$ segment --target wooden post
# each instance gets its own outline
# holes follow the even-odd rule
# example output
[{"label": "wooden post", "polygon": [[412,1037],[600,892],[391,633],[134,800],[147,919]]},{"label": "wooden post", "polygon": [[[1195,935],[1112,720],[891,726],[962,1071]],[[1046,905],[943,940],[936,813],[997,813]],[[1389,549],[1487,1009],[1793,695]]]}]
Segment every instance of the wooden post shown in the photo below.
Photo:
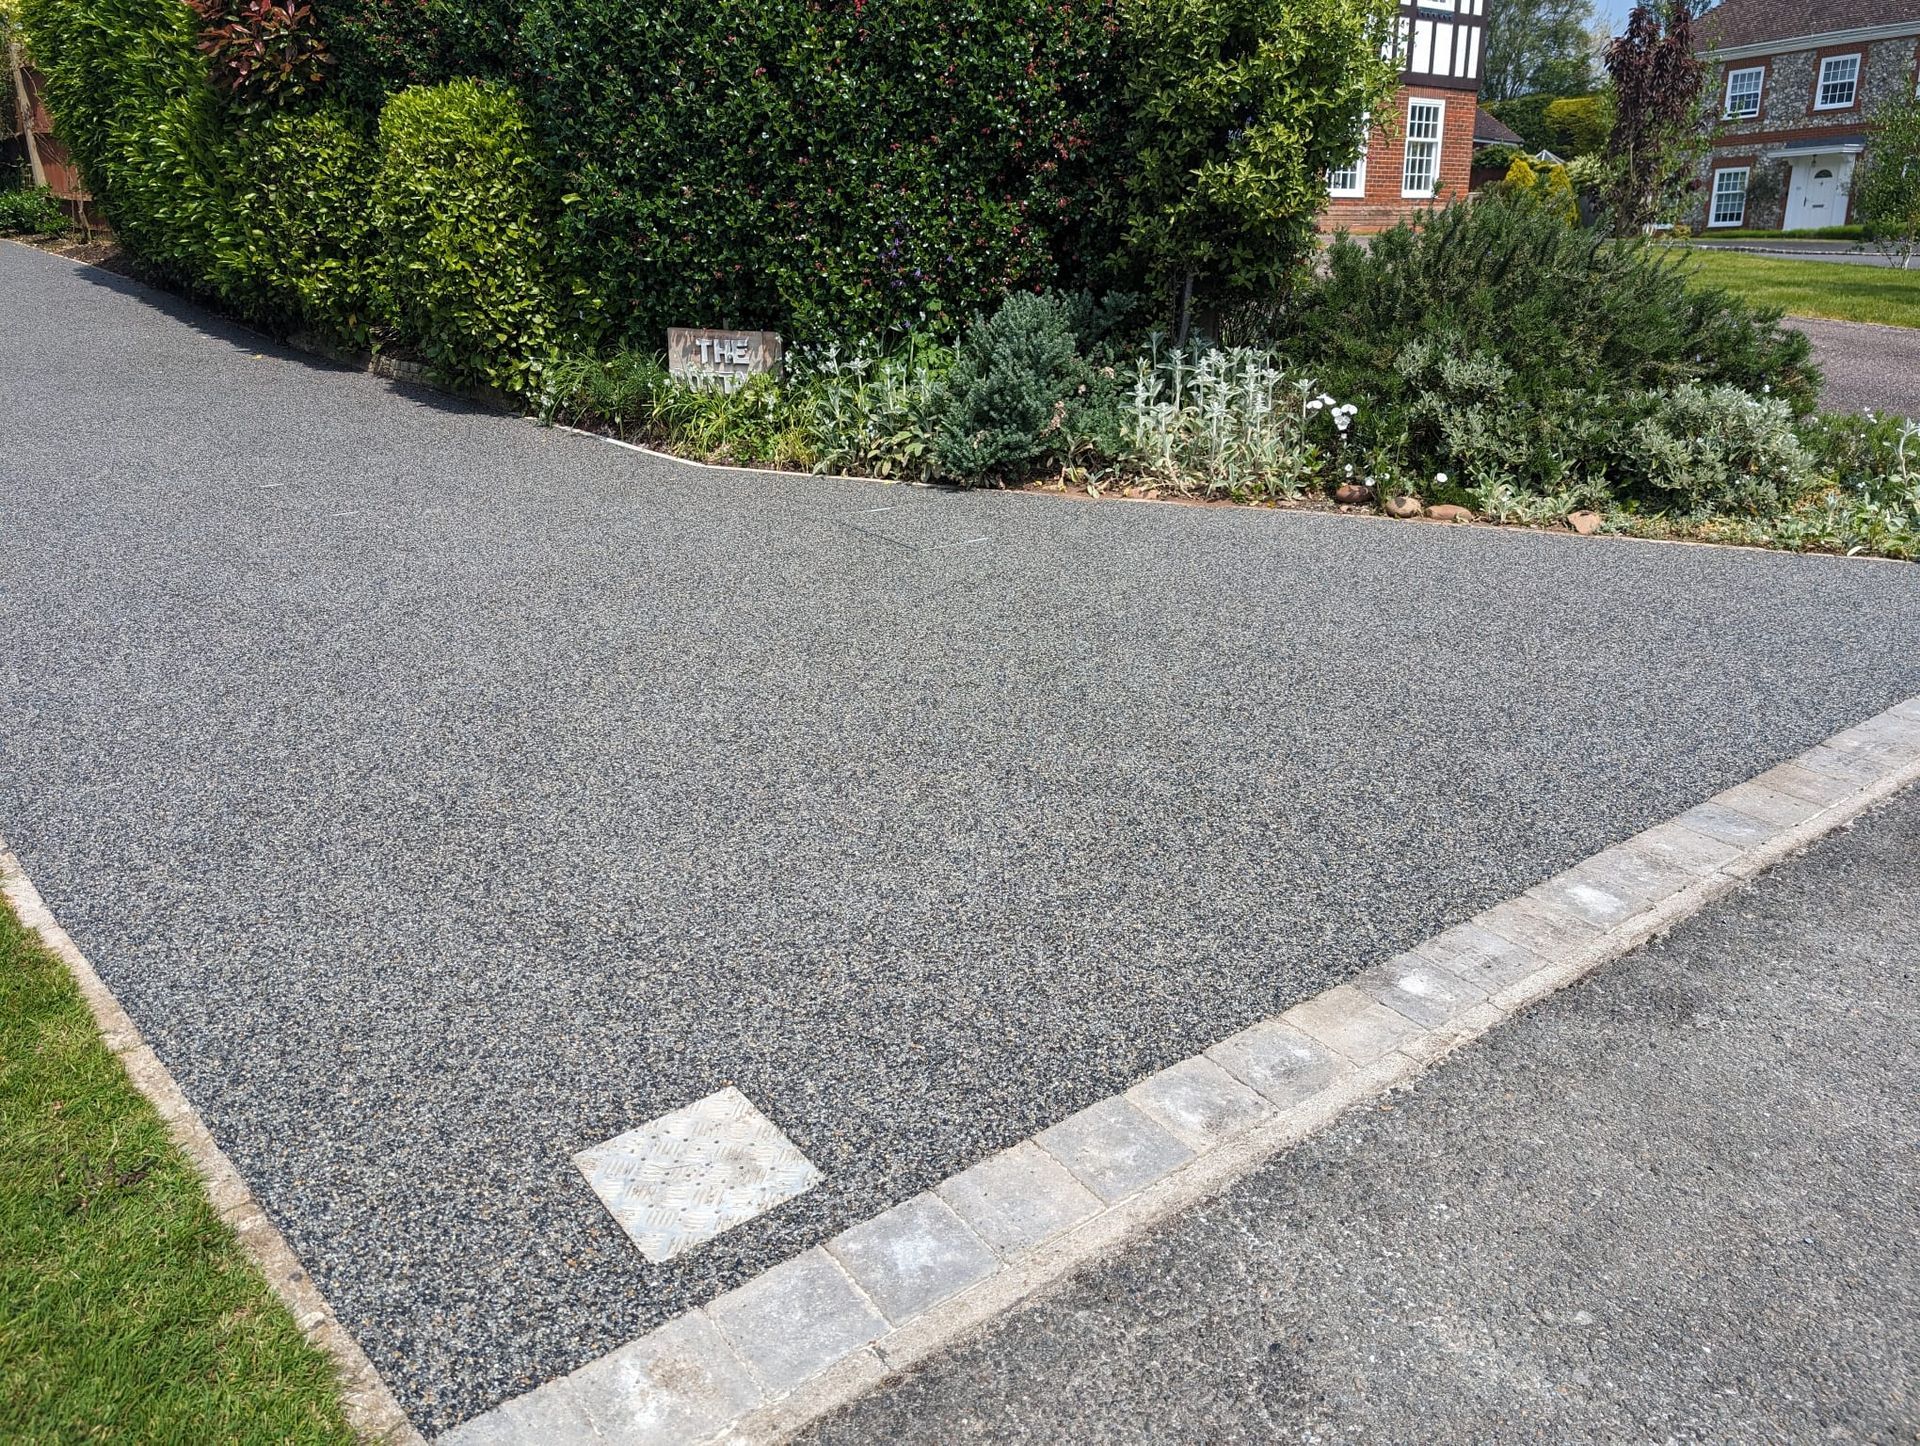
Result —
[{"label": "wooden post", "polygon": [[45,168],[39,154],[33,122],[33,107],[24,76],[24,58],[18,41],[10,37],[8,43],[8,59],[9,79],[13,92],[33,186],[44,188],[47,184]]}]

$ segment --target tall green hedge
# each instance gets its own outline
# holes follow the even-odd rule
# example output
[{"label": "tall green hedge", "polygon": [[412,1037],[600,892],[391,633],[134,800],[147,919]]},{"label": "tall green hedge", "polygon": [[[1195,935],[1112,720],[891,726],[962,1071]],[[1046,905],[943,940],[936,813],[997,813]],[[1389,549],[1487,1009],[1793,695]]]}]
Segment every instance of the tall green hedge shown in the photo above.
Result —
[{"label": "tall green hedge", "polygon": [[578,275],[591,299],[584,319],[607,334],[655,341],[662,325],[695,321],[780,326],[806,336],[866,334],[959,313],[1013,288],[1077,280],[1085,268],[1087,227],[1103,188],[1090,162],[1108,106],[1104,90],[1115,22],[1112,0],[657,0],[530,0],[523,41],[536,74],[539,126],[567,198],[557,238],[560,260]]},{"label": "tall green hedge", "polygon": [[505,87],[465,81],[403,91],[387,103],[380,120],[380,167],[375,188],[375,218],[383,250],[382,288],[400,337],[417,347],[438,374],[453,383],[480,383],[512,394],[532,391],[554,340],[549,286],[543,261],[544,227],[541,174],[532,154],[527,122],[517,98]]},{"label": "tall green hedge", "polygon": [[[57,119],[124,245],[154,273],[264,324],[312,329],[360,343],[396,336],[451,379],[524,390],[553,350],[626,342],[652,347],[675,322],[769,326],[802,340],[866,341],[909,329],[947,332],[1009,290],[1165,291],[1169,279],[1191,277],[1201,302],[1273,287],[1301,255],[1328,168],[1356,146],[1362,114],[1391,81],[1379,44],[1393,0],[505,0],[316,0],[272,21],[231,0],[27,0],[27,29],[48,75]],[[195,49],[209,35],[243,58],[250,26],[304,56],[299,84],[278,82],[270,64],[241,86]]]}]

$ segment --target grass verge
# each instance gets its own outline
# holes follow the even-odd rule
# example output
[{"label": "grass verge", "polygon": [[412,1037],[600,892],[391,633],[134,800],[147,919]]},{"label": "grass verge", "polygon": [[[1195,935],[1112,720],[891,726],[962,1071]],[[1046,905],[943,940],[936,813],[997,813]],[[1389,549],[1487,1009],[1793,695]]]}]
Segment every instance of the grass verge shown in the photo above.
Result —
[{"label": "grass verge", "polygon": [[1723,288],[1755,303],[1778,308],[1791,315],[1920,327],[1920,270],[1904,271],[1887,267],[1785,259],[1745,253],[1693,249],[1689,255],[1701,283]]},{"label": "grass verge", "polygon": [[340,1413],[330,1361],[308,1343],[207,1202],[195,1169],[171,1143],[162,1122],[103,1043],[68,973],[0,901],[0,1440],[39,1442],[119,1441],[350,1442],[353,1438]]}]

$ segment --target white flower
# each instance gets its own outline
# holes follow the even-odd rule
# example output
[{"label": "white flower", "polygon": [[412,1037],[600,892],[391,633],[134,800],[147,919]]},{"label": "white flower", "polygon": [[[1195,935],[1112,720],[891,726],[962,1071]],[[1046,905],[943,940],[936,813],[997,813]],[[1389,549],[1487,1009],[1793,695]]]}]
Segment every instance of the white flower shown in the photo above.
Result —
[{"label": "white flower", "polygon": [[1307,402],[1307,410],[1315,412],[1322,410],[1324,403],[1318,399]]},{"label": "white flower", "polygon": [[1435,482],[1444,486],[1448,481],[1448,475],[1444,472],[1439,472],[1435,474]]}]

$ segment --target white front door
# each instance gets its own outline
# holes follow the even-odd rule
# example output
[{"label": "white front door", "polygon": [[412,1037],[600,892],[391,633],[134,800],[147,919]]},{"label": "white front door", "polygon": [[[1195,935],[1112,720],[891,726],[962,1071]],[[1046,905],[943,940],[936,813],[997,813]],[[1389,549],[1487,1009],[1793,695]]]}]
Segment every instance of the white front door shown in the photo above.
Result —
[{"label": "white front door", "polygon": [[1806,230],[1845,224],[1852,164],[1849,156],[1812,156],[1795,162],[1792,167],[1784,223],[1785,231]]}]

